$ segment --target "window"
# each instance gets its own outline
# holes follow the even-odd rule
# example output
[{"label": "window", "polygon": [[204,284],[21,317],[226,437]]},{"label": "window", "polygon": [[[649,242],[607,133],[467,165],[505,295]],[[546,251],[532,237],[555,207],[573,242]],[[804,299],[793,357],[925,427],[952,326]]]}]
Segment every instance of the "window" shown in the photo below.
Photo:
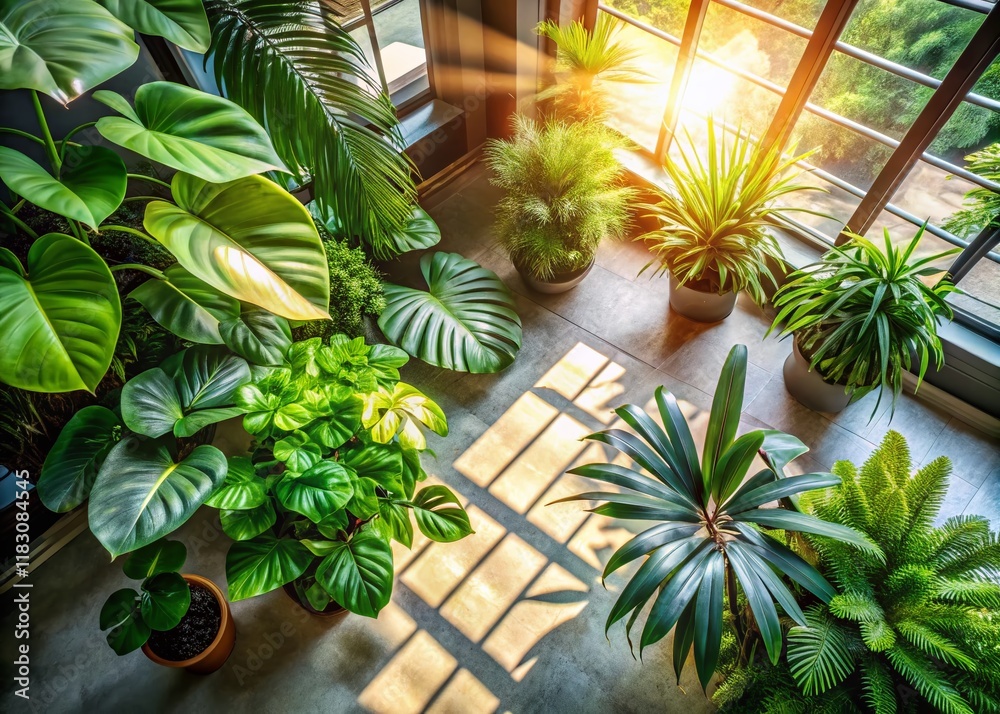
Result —
[{"label": "window", "polygon": [[[1000,214],[1000,60],[981,71],[976,83],[890,198],[877,207],[878,218],[870,222],[872,199],[862,206],[872,186],[900,172],[888,162],[947,74],[953,69],[990,13],[1000,16],[987,0],[860,0],[845,23],[838,24],[832,11],[821,25],[825,0],[609,0],[597,7],[626,21],[637,42],[651,43],[649,71],[663,81],[645,90],[642,117],[628,104],[627,121],[611,122],[647,149],[652,149],[654,128],[657,147],[673,146],[672,138],[688,129],[694,136],[708,114],[731,128],[738,124],[758,138],[782,125],[777,109],[802,62],[813,62],[813,74],[820,74],[808,97],[795,102],[800,113],[788,136],[798,152],[816,149],[803,167],[811,171],[803,178],[827,190],[788,198],[830,217],[799,214],[795,229],[817,241],[833,244],[846,226],[860,221],[869,237],[888,229],[896,241],[908,240],[924,221],[929,221],[922,248],[927,254],[956,246],[963,250],[960,286],[966,294],[952,298],[959,320],[1000,339],[1000,252],[994,236],[990,249],[981,249],[986,236],[970,247],[987,223]],[[686,21],[696,22],[699,12],[689,12],[692,4],[705,12],[692,63],[677,61]],[[813,32],[823,32],[835,46],[827,61],[805,50]],[[686,73],[687,88],[677,107],[667,107],[673,73]],[[980,63],[962,61],[957,72],[979,72]],[[676,115],[676,128],[666,125]]]}]

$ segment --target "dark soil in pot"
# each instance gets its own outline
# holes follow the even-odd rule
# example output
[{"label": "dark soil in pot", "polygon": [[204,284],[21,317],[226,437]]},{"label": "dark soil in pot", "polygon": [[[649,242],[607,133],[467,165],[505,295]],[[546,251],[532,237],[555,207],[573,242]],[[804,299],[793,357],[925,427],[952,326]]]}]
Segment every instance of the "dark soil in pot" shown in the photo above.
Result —
[{"label": "dark soil in pot", "polygon": [[162,659],[178,662],[193,658],[208,648],[217,635],[221,622],[221,613],[218,601],[207,588],[197,584],[190,584],[191,604],[188,611],[176,627],[168,631],[153,631],[148,641],[150,649]]}]

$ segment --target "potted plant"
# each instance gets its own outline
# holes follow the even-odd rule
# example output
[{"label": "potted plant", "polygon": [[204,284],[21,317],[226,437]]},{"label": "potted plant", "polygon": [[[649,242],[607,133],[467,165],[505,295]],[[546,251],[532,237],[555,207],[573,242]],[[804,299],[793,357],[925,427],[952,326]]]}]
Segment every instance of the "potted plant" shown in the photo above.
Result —
[{"label": "potted plant", "polygon": [[291,585],[287,590],[310,612],[335,613],[342,609],[374,618],[390,599],[393,582],[392,539],[410,548],[413,535],[412,511],[419,530],[432,540],[449,543],[473,533],[468,517],[455,495],[443,485],[416,488],[426,476],[420,464],[420,453],[428,447],[421,426],[446,436],[448,423],[438,405],[413,387],[399,381],[399,369],[408,359],[403,350],[387,345],[366,345],[364,339],[335,335],[327,346],[318,337],[293,344],[287,355],[289,367],[261,369],[253,382],[240,388],[236,402],[246,412],[244,427],[255,439],[251,456],[231,458],[226,479],[206,503],[219,509],[222,528],[234,541],[227,556],[226,569],[230,600],[237,601]]},{"label": "potted plant", "polygon": [[936,327],[940,316],[950,320],[953,313],[944,297],[956,290],[944,269],[936,265],[959,248],[913,259],[925,227],[921,227],[907,245],[896,247],[885,230],[884,249],[853,233],[848,243],[828,251],[821,260],[794,273],[773,299],[779,311],[767,334],[778,329],[780,337],[794,336],[793,349],[783,367],[786,388],[796,400],[815,411],[836,412],[875,388],[891,389],[894,403],[902,388],[902,374],[917,356],[917,387],[921,382],[932,355],[938,369],[945,359]]},{"label": "potted plant", "polygon": [[186,560],[186,548],[181,542],[161,539],[133,552],[123,563],[125,576],[142,581],[140,594],[130,587],[113,592],[102,608],[100,615],[100,628],[108,631],[107,642],[120,657],[141,647],[144,654],[155,663],[200,674],[215,672],[226,662],[235,645],[235,625],[227,602],[221,591],[212,581],[197,575],[178,573]]},{"label": "potted plant", "polygon": [[789,168],[810,154],[787,158],[775,147],[762,147],[738,129],[732,139],[717,135],[713,120],[709,117],[704,158],[688,133],[688,147],[679,147],[679,160],[668,160],[664,166],[672,185],[658,190],[660,201],[646,207],[660,226],[636,239],[646,241],[654,258],[643,270],[659,261],[658,274],[670,273],[670,307],[689,319],[712,323],[726,318],[734,309],[738,293],[744,289],[757,304],[765,302],[764,278],[775,284],[768,262],[783,264],[783,254],[768,227],[775,219],[795,211],[812,212],[806,209],[774,205],[777,199],[795,191],[823,189],[795,182],[796,174],[788,175]]},{"label": "potted plant", "polygon": [[507,192],[497,206],[495,230],[498,240],[529,288],[544,293],[560,293],[576,287],[593,267],[597,249],[603,239],[623,238],[630,224],[629,203],[636,194],[634,189],[623,185],[624,172],[612,151],[623,142],[613,132],[596,122],[569,123],[558,121],[543,124],[518,114],[513,120],[514,134],[510,141],[490,140],[486,148],[487,160],[495,175],[491,182]]},{"label": "potted plant", "polygon": [[[867,537],[850,528],[799,512],[793,499],[798,494],[838,484],[840,478],[828,472],[786,476],[784,466],[809,449],[798,438],[773,430],[755,430],[736,438],[742,409],[747,359],[747,347],[736,344],[726,360],[713,401],[700,463],[693,437],[675,397],[660,386],[654,393],[662,427],[639,406],[627,404],[614,411],[635,433],[613,428],[585,437],[622,452],[636,464],[596,463],[573,468],[568,472],[613,485],[613,490],[582,493],[559,501],[596,501],[595,513],[614,518],[657,523],[619,548],[605,565],[603,579],[635,560],[646,557],[611,609],[605,629],[626,618],[627,635],[649,602],[654,601],[642,627],[639,651],[674,631],[673,663],[678,680],[693,644],[695,664],[702,687],[707,687],[717,667],[724,626],[724,595],[744,652],[755,650],[759,636],[772,664],[777,662],[784,646],[776,601],[786,616],[805,627],[806,621],[789,588],[788,579],[812,593],[822,602],[829,602],[837,593],[814,566],[785,546],[784,539],[768,536],[768,529],[821,535],[869,553],[876,561],[882,553]],[[749,469],[759,453],[767,467],[748,478]],[[749,604],[749,612],[739,605],[740,592]],[[768,507],[774,501],[782,501],[782,507]]]}]

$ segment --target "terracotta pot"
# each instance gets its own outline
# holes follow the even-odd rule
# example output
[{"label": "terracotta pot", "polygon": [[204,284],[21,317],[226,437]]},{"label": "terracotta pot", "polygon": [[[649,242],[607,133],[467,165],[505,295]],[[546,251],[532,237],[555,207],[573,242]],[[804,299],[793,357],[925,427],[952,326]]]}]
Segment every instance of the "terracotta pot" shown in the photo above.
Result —
[{"label": "terracotta pot", "polygon": [[331,600],[330,604],[323,610],[317,610],[306,600],[300,598],[293,582],[284,585],[283,589],[286,595],[301,607],[314,616],[333,619],[338,619],[345,616],[349,611],[334,601]]},{"label": "terracotta pot", "polygon": [[737,292],[731,291],[721,294],[698,289],[689,282],[682,287],[672,273],[669,276],[670,297],[669,302],[672,309],[687,318],[695,321],[708,323],[721,321],[729,315],[735,307],[738,296]]},{"label": "terracotta pot", "polygon": [[143,645],[142,650],[145,655],[156,664],[173,668],[182,668],[197,674],[208,674],[214,672],[223,666],[234,649],[236,633],[234,621],[226,597],[214,582],[201,576],[192,574],[181,574],[190,585],[198,584],[206,588],[213,594],[220,606],[220,626],[215,638],[204,651],[192,658],[181,661],[172,661],[161,658],[151,650],[148,643]]},{"label": "terracotta pot", "polygon": [[845,390],[844,385],[828,382],[815,370],[809,371],[809,362],[802,354],[795,339],[793,343],[793,352],[786,358],[783,368],[784,383],[789,394],[806,407],[819,412],[836,413],[847,407],[853,395]]},{"label": "terracotta pot", "polygon": [[551,279],[543,280],[533,275],[527,270],[514,261],[514,265],[527,287],[536,292],[547,294],[556,294],[565,292],[579,285],[592,269],[595,263],[596,258],[592,258],[589,264],[584,268],[555,274]]}]

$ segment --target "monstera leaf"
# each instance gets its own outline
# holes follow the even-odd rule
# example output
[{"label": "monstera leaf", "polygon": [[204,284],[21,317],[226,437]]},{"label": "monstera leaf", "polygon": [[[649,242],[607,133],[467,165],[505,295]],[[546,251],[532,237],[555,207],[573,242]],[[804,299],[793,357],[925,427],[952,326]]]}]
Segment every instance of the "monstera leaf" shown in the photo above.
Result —
[{"label": "monstera leaf", "polygon": [[403,229],[392,233],[391,238],[397,252],[403,253],[415,250],[431,248],[439,243],[441,239],[440,230],[436,223],[426,211],[418,205],[415,205],[410,219]]},{"label": "monstera leaf", "polygon": [[75,413],[65,425],[45,459],[37,485],[37,491],[44,505],[52,511],[65,512],[73,509],[87,499],[101,463],[116,441],[116,432],[120,431],[121,422],[113,412],[102,406],[90,405]]},{"label": "monstera leaf", "polygon": [[391,548],[374,530],[368,529],[357,534],[348,542],[336,542],[330,554],[326,556],[317,568],[316,579],[335,601],[356,614],[374,618],[391,598],[393,579],[393,560]]},{"label": "monstera leaf", "polygon": [[7,0],[0,4],[0,90],[32,89],[46,94],[64,104],[123,71],[134,63],[139,51],[131,29],[98,4],[89,0]]},{"label": "monstera leaf", "polygon": [[234,602],[271,591],[299,577],[315,558],[301,542],[290,538],[276,538],[272,533],[264,533],[250,540],[236,542],[230,547],[226,561],[226,572],[229,600]]},{"label": "monstera leaf", "polygon": [[118,443],[105,460],[92,489],[89,507],[89,524],[92,532],[113,557],[147,545],[180,527],[224,480],[227,468],[226,458],[217,448],[206,445],[198,446],[183,460],[176,462],[164,445],[151,441],[141,441],[136,437],[129,437]]},{"label": "monstera leaf", "polygon": [[160,81],[141,85],[136,92],[134,109],[120,94],[106,90],[94,92],[94,98],[120,113],[124,117],[101,117],[95,126],[104,138],[150,159],[211,182],[221,183],[272,170],[286,171],[263,128],[242,108],[224,98],[171,82]]},{"label": "monstera leaf", "polygon": [[263,308],[277,315],[294,320],[329,319],[329,270],[321,240],[308,212],[295,198],[272,182],[260,176],[253,176],[222,184],[212,184],[189,174],[177,173],[172,180],[172,193],[177,205],[153,200],[146,207],[144,227],[173,254],[184,268],[216,289],[234,298]]},{"label": "monstera leaf", "polygon": [[93,391],[106,372],[113,356],[122,317],[120,300],[115,282],[105,262],[92,248],[69,236],[53,233],[42,236],[32,244],[27,257],[27,276],[0,264],[0,335],[0,380],[11,386],[38,392],[64,392],[82,389]]},{"label": "monstera leaf", "polygon": [[223,344],[219,326],[221,321],[240,318],[240,302],[225,295],[190,273],[179,264],[174,264],[163,270],[165,279],[149,279],[133,290],[128,296],[141,303],[158,323],[176,335],[192,342],[204,344]]},{"label": "monstera leaf", "polygon": [[116,17],[139,33],[162,37],[183,48],[196,53],[204,53],[210,45],[211,33],[206,14],[201,0],[96,0]]},{"label": "monstera leaf", "polygon": [[66,150],[65,164],[58,178],[53,176],[41,166],[24,154],[6,147],[0,147],[0,178],[15,193],[37,206],[95,228],[119,207],[125,195],[127,174],[123,160],[110,149],[92,146],[84,147],[69,146]]},{"label": "monstera leaf", "polygon": [[457,254],[440,252],[422,256],[420,267],[428,286],[428,292],[391,284],[385,286],[386,308],[378,320],[379,326],[392,343],[430,364],[448,369],[477,373],[495,373],[511,364],[520,348],[522,335],[520,319],[514,309],[514,302],[507,288],[494,273]]}]

